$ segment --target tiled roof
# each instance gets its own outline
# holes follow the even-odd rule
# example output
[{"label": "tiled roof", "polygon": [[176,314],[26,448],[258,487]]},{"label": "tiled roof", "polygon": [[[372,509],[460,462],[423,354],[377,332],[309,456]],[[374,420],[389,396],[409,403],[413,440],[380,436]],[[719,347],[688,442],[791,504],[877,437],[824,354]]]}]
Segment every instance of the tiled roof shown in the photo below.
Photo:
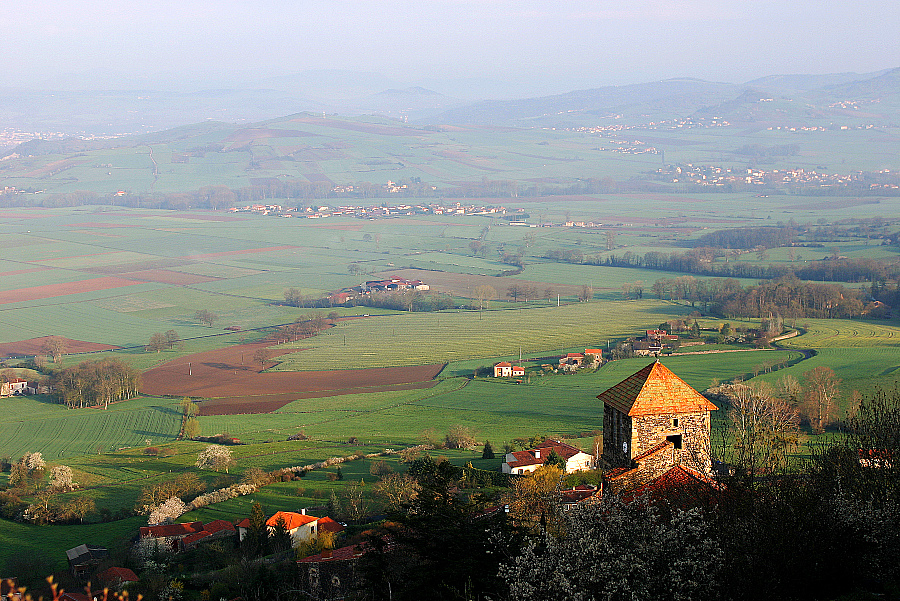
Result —
[{"label": "tiled roof", "polygon": [[511,367],[511,363],[507,362],[500,362],[496,364],[495,367]]},{"label": "tiled roof", "polygon": [[204,526],[199,520],[195,522],[163,525],[140,527],[140,537],[154,537],[158,538],[167,537],[179,537],[202,531]]},{"label": "tiled roof", "polygon": [[[326,551],[298,560],[298,563],[316,563],[328,561],[336,561],[352,559],[361,555],[364,551],[362,547],[358,545],[350,545],[352,546],[342,547],[337,549],[331,550],[330,554]],[[330,555],[327,557],[324,555]]]},{"label": "tiled roof", "polygon": [[[507,463],[511,468],[543,464],[552,451],[567,461],[574,456],[582,451],[568,444],[553,440],[545,440],[533,449],[513,452],[514,461]],[[535,450],[541,450],[540,457],[535,457]]]},{"label": "tiled roof", "polygon": [[279,518],[283,518],[286,529],[290,531],[300,527],[301,526],[317,520],[318,518],[308,515],[292,512],[288,512],[278,511],[266,521],[266,525],[270,527],[274,527],[277,525]]},{"label": "tiled roof", "polygon": [[563,503],[577,503],[595,496],[599,497],[601,490],[597,487],[586,485],[579,485],[572,489],[559,491],[560,496]]},{"label": "tiled roof", "polygon": [[204,530],[212,534],[225,530],[233,532],[235,531],[234,525],[230,522],[226,520],[216,520],[208,523],[204,526]]},{"label": "tiled roof", "polygon": [[239,522],[235,523],[235,527],[238,528],[249,528],[250,526],[250,522],[249,518],[245,518]]},{"label": "tiled roof", "polygon": [[717,407],[659,362],[654,362],[599,395],[598,399],[631,417],[668,413],[693,413],[717,410]]},{"label": "tiled roof", "polygon": [[626,500],[631,500],[645,495],[655,498],[686,501],[685,497],[696,496],[705,492],[709,492],[720,489],[720,484],[714,480],[688,467],[681,465],[675,465],[664,473],[656,478],[629,492]]},{"label": "tiled roof", "polygon": [[97,577],[101,584],[106,585],[104,586],[111,584],[116,585],[129,582],[137,582],[139,579],[133,571],[127,568],[119,567],[111,567],[97,575]]},{"label": "tiled roof", "polygon": [[319,532],[323,531],[334,532],[336,533],[344,530],[344,526],[337,522],[331,518],[327,516],[319,519],[317,524]]}]

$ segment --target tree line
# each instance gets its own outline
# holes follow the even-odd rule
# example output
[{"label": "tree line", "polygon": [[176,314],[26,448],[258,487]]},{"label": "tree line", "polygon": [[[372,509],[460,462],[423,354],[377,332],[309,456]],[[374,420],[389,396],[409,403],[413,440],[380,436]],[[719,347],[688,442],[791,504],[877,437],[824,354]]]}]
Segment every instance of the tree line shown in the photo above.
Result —
[{"label": "tree line", "polygon": [[779,315],[785,318],[853,318],[877,308],[874,303],[867,303],[863,291],[844,287],[839,284],[825,284],[802,281],[794,277],[784,277],[744,287],[736,279],[724,278],[698,279],[691,276],[683,276],[674,278],[659,278],[650,288],[659,299],[690,302],[692,306],[702,305],[709,312],[729,318],[759,318]]},{"label": "tree line", "polygon": [[[545,252],[543,258],[568,263],[681,272],[707,276],[762,279],[771,279],[793,275],[799,279],[851,283],[895,280],[900,278],[900,264],[868,258],[838,258],[832,250],[829,257],[795,265],[785,264],[747,263],[738,260],[743,251],[737,248],[731,250],[719,247],[703,246],[684,252],[667,252],[653,251],[642,254],[630,252],[590,255],[578,249],[552,249]],[[763,260],[767,257],[766,248],[757,248],[757,258]],[[801,261],[801,255],[792,247],[793,260]]]},{"label": "tree line", "polygon": [[71,408],[80,408],[88,406],[101,406],[108,408],[109,403],[134,397],[138,395],[140,384],[140,372],[118,359],[108,358],[99,360],[82,362],[75,366],[54,370],[50,376],[50,382],[57,400]]}]

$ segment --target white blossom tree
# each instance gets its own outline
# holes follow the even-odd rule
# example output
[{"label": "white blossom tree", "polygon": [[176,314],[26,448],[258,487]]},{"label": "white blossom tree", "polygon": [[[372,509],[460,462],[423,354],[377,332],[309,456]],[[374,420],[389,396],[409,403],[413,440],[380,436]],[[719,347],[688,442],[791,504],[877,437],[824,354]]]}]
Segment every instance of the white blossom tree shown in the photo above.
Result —
[{"label": "white blossom tree", "polygon": [[51,467],[50,476],[50,481],[49,483],[51,490],[64,492],[69,491],[75,488],[74,475],[73,471],[70,467],[62,465]]},{"label": "white blossom tree", "polygon": [[180,498],[176,497],[171,497],[153,510],[150,514],[148,520],[148,524],[153,525],[165,523],[171,523],[189,510],[188,508]]},{"label": "white blossom tree", "polygon": [[40,452],[33,453],[27,453],[21,458],[21,462],[29,472],[45,467],[45,462]]},{"label": "white blossom tree", "polygon": [[218,472],[223,468],[227,474],[230,467],[235,464],[231,449],[221,445],[209,445],[202,451],[198,455],[196,466],[202,469],[213,469]]}]

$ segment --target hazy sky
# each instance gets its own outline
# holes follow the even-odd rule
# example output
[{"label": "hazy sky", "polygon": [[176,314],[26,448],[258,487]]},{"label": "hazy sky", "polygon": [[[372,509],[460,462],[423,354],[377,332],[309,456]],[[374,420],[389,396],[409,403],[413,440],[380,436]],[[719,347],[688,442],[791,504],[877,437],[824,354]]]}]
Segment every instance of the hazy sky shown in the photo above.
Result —
[{"label": "hazy sky", "polygon": [[421,0],[415,1],[313,0],[45,0],[36,2],[4,1],[0,7],[0,87],[20,84],[64,88],[129,88],[142,81],[151,86],[165,82],[217,85],[245,79],[291,74],[313,69],[340,69],[377,72],[410,85],[422,83],[437,88],[441,79],[490,78],[530,86],[540,93],[688,76],[710,80],[740,82],[770,74],[799,73],[866,72],[900,66],[900,3],[895,0],[744,0],[739,2],[706,0],[560,0],[553,2],[522,0]]}]

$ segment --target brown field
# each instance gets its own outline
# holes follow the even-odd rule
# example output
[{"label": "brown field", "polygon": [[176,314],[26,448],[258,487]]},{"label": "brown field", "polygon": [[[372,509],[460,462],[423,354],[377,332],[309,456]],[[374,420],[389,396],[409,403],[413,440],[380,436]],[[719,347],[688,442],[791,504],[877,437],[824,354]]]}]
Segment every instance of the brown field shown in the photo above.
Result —
[{"label": "brown field", "polygon": [[11,276],[25,274],[42,271],[48,269],[47,267],[36,267],[36,268],[16,270],[11,271],[3,273],[0,273],[0,276]]},{"label": "brown field", "polygon": [[135,285],[141,283],[116,277],[102,277],[68,283],[54,284],[23,288],[0,292],[0,304],[26,301],[57,297],[80,293],[111,289]]},{"label": "brown field", "polygon": [[[44,344],[50,336],[45,336],[16,342],[0,343],[0,356],[6,357],[19,356],[30,356],[42,354]],[[69,339],[57,336],[65,342],[65,354],[73,354],[116,349],[120,347],[103,344]]]},{"label": "brown field", "polygon": [[[539,296],[549,287],[554,288],[554,295],[558,293],[564,296],[577,295],[581,290],[581,286],[553,284],[507,277],[487,276],[432,271],[415,269],[400,269],[375,274],[373,278],[384,279],[393,276],[409,279],[420,279],[431,287],[432,291],[449,293],[455,296],[471,298],[475,287],[482,285],[489,285],[496,290],[500,299],[506,300],[506,292],[511,284],[531,285],[537,288]],[[595,286],[595,290],[603,289]]]},{"label": "brown field", "polygon": [[365,386],[347,389],[310,391],[296,393],[269,395],[250,395],[207,399],[199,401],[200,415],[204,416],[213,415],[224,415],[270,413],[278,410],[287,404],[296,400],[310,398],[319,398],[358,393],[368,393],[429,388],[435,385],[435,380],[428,381],[383,385]]},{"label": "brown field", "polygon": [[[257,349],[265,347],[266,343],[250,343],[195,354],[166,362],[143,373],[142,393],[154,395],[172,395],[211,399],[201,402],[201,415],[271,412],[287,403],[300,398],[310,398],[354,393],[429,387],[434,384],[433,378],[441,371],[443,365],[435,365],[347,370],[296,372],[259,372],[260,366],[251,358]],[[279,354],[295,353],[297,349],[286,349]]]},{"label": "brown field", "polygon": [[182,286],[221,280],[221,278],[204,276],[181,272],[162,269],[146,269],[148,270],[137,271],[120,274],[124,278],[137,280],[147,282],[152,282],[169,284]]},{"label": "brown field", "polygon": [[78,270],[80,271],[110,275],[118,275],[143,271],[186,266],[195,264],[194,261],[182,259],[166,258],[123,264],[92,267],[83,267]]}]

